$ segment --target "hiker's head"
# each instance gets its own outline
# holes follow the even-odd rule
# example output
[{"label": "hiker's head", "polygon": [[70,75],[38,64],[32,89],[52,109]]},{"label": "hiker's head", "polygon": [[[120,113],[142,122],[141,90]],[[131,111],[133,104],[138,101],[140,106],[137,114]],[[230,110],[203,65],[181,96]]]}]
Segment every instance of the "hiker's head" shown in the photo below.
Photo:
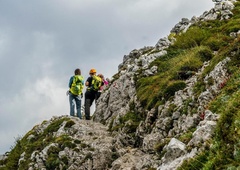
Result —
[{"label": "hiker's head", "polygon": [[105,77],[101,74],[98,74],[99,77],[103,79]]},{"label": "hiker's head", "polygon": [[94,68],[90,70],[89,73],[91,75],[92,75],[96,74],[97,70],[96,72],[96,68],[95,70]]},{"label": "hiker's head", "polygon": [[74,71],[75,75],[81,75],[81,70],[78,68]]}]

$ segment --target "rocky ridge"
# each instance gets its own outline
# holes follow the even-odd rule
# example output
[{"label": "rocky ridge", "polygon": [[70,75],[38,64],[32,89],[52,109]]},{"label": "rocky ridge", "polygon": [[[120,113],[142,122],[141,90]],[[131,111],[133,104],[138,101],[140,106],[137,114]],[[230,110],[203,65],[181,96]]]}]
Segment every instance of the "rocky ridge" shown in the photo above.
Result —
[{"label": "rocky ridge", "polygon": [[[226,65],[231,59],[228,57],[218,63],[210,73],[204,77],[205,89],[199,96],[193,96],[193,88],[209,62],[205,62],[201,69],[195,74],[186,80],[186,87],[182,90],[176,92],[172,99],[161,105],[156,109],[144,110],[138,100],[136,92],[136,77],[141,74],[144,76],[151,76],[157,73],[157,66],[149,66],[153,61],[162,56],[167,54],[166,49],[176,40],[170,36],[167,38],[161,38],[154,47],[144,47],[140,49],[136,49],[123,57],[123,61],[119,66],[119,71],[115,76],[110,85],[99,98],[94,116],[93,121],[81,120],[69,116],[55,117],[36,126],[18,144],[33,143],[39,147],[39,149],[27,150],[22,152],[17,164],[18,169],[22,169],[26,168],[30,170],[41,169],[66,169],[70,170],[81,169],[110,169],[114,170],[125,169],[145,169],[154,168],[160,170],[169,170],[177,169],[184,160],[194,157],[199,152],[207,147],[207,142],[212,137],[219,116],[207,108],[208,103],[220,92],[221,86],[229,77],[227,72]],[[234,7],[234,1],[231,0],[227,1],[215,0],[215,7],[209,11],[204,12],[200,17],[194,17],[190,20],[184,18],[171,30],[171,34],[180,34],[185,31],[193,24],[200,21],[212,20],[219,19],[223,20],[228,19],[233,15],[231,11]],[[134,135],[127,133],[134,122],[129,121],[125,122],[124,126],[116,131],[110,132],[108,127],[117,127],[121,125],[121,118],[131,111],[132,104],[134,104],[135,110],[146,115],[146,119],[140,122]],[[177,139],[195,127],[195,130],[190,141],[186,144]],[[182,114],[183,107],[185,102],[189,102],[186,114]],[[44,147],[33,142],[38,139],[43,139]],[[161,157],[157,151],[156,146],[161,146],[163,151]],[[176,107],[173,112],[169,112],[172,106]],[[51,126],[57,124],[57,129]],[[8,159],[5,156],[2,160]],[[47,142],[50,138],[52,142]],[[213,79],[212,83],[208,82]]]}]

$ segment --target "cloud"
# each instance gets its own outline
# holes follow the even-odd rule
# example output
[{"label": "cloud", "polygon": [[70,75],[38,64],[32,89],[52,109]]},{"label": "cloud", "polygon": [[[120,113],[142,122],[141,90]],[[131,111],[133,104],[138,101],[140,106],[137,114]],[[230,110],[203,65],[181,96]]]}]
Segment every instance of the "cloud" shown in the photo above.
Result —
[{"label": "cloud", "polygon": [[68,98],[66,95],[66,88],[60,88],[55,80],[50,79],[46,77],[38,80],[34,83],[28,83],[24,89],[23,89],[17,94],[12,98],[8,98],[5,102],[7,105],[7,107],[0,107],[5,110],[1,110],[1,114],[4,118],[0,119],[1,130],[0,131],[1,140],[0,143],[5,150],[10,148],[6,148],[9,144],[13,145],[16,138],[23,135],[35,125],[40,123],[44,120],[49,119],[53,116],[67,115],[68,107]]}]

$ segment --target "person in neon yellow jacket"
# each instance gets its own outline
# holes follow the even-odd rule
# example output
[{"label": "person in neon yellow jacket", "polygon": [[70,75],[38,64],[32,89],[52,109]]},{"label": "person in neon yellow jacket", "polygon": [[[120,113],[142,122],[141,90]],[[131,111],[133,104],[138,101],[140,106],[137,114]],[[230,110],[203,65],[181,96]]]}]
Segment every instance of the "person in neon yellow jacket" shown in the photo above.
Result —
[{"label": "person in neon yellow jacket", "polygon": [[82,75],[81,76],[81,71],[78,67],[74,72],[75,75],[70,78],[69,83],[69,89],[70,89],[68,94],[69,94],[70,112],[70,116],[75,116],[75,106],[76,104],[77,116],[81,119],[82,119],[81,108],[81,99],[83,95],[82,91],[84,86],[84,79]]}]

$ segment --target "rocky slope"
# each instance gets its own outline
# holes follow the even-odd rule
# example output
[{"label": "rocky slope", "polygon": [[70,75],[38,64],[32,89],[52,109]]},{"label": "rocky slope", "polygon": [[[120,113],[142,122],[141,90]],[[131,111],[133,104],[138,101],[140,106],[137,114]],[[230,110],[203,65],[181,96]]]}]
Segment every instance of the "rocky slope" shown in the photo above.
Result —
[{"label": "rocky slope", "polygon": [[[153,64],[154,61],[168,54],[167,49],[176,42],[176,35],[180,35],[186,32],[191,26],[201,22],[219,20],[229,20],[233,15],[232,11],[236,2],[232,0],[226,1],[215,0],[215,8],[205,12],[199,17],[194,17],[190,20],[186,19],[182,19],[171,31],[171,36],[165,38],[161,38],[154,47],[144,47],[140,49],[136,49],[123,57],[123,61],[119,66],[119,71],[113,78],[110,84],[102,94],[97,103],[96,110],[92,121],[82,120],[70,116],[54,117],[50,120],[37,125],[22,138],[17,141],[14,149],[9,153],[8,157],[3,157],[0,163],[0,169],[27,169],[31,170],[40,169],[66,169],[70,170],[81,169],[109,169],[113,170],[126,169],[152,169],[165,170],[176,169],[182,165],[183,161],[195,157],[201,152],[209,148],[209,143],[215,134],[215,131],[220,115],[212,111],[208,107],[209,103],[217,97],[230,76],[227,66],[231,61],[231,57],[227,56],[217,62],[207,74],[205,74],[206,69],[211,65],[211,60],[204,61],[201,68],[187,76],[184,81],[185,85],[182,89],[177,91],[167,100],[156,107],[146,108],[139,98],[137,90],[137,82],[143,77],[151,77],[158,73],[158,65]],[[202,79],[204,88],[196,95],[194,89],[201,78]],[[239,37],[240,31],[231,32],[231,36]],[[217,51],[213,51],[214,55],[218,55]]]}]

